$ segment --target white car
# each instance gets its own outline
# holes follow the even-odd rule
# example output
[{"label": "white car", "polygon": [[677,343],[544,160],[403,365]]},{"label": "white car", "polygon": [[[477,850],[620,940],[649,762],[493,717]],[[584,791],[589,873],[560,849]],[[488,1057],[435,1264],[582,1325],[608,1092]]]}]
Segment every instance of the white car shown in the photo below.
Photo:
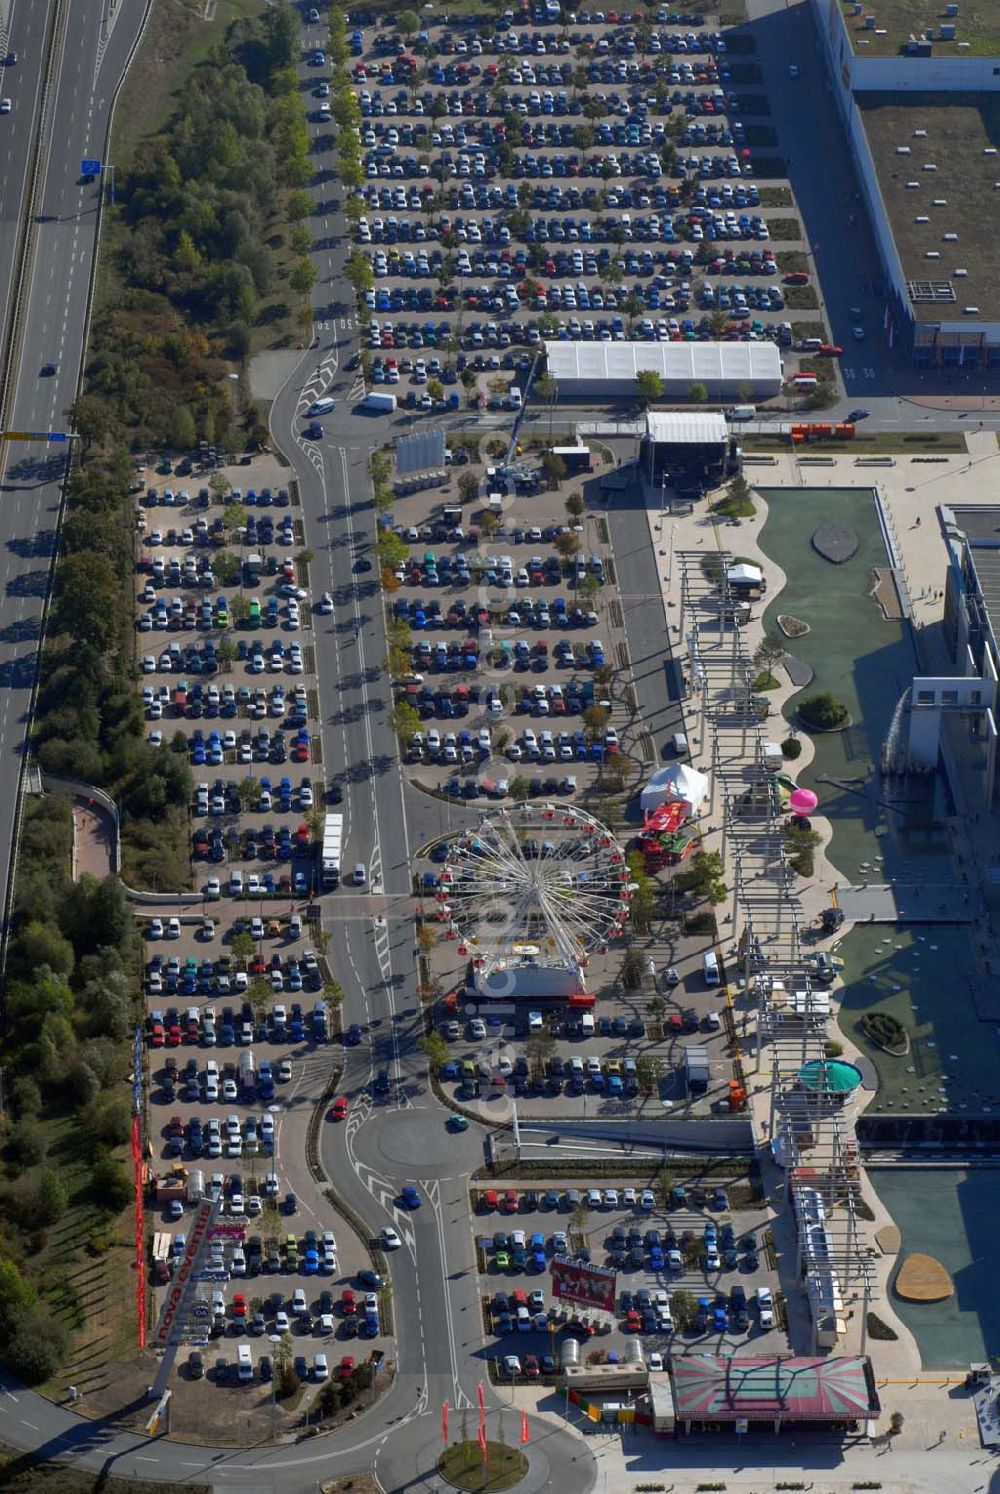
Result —
[{"label": "white car", "polygon": [[400,1247],[402,1243],[400,1236],[394,1228],[390,1226],[384,1226],[382,1233],[382,1244],[384,1249],[396,1249]]},{"label": "white car", "polygon": [[162,920],[158,918],[152,918],[149,923],[147,937],[150,939],[158,939],[164,937],[164,928]]},{"label": "white car", "polygon": [[664,1368],[664,1363],[662,1355],[658,1352],[654,1352],[648,1353],[646,1357],[647,1367],[651,1372],[662,1372]]},{"label": "white car", "polygon": [[759,1324],[762,1329],[774,1327],[773,1299],[771,1289],[766,1286],[758,1286],[756,1293],[756,1300]]},{"label": "white car", "polygon": [[0,114],[9,114],[12,110],[12,102],[9,97],[0,98]]},{"label": "white car", "polygon": [[470,1023],[470,1035],[472,1039],[479,1040],[485,1039],[487,1034],[485,1022],[480,1018],[473,1018]]},{"label": "white car", "polygon": [[644,1210],[652,1210],[655,1206],[655,1193],[649,1188],[642,1190],[639,1201],[640,1207]]},{"label": "white car", "polygon": [[630,1208],[635,1208],[637,1201],[636,1189],[630,1187],[623,1190],[622,1199],[623,1206]]}]

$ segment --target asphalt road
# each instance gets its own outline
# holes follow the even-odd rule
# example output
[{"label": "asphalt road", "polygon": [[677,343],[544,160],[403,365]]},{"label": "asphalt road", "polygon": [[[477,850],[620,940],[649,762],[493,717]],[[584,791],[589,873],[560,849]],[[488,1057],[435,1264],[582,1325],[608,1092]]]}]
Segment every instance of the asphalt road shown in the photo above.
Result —
[{"label": "asphalt road", "polygon": [[15,258],[22,214],[29,185],[28,174],[25,169],[37,131],[42,102],[42,81],[45,42],[53,0],[33,4],[26,0],[11,0],[6,26],[0,12],[0,58],[12,50],[18,53],[18,62],[12,66],[0,65],[0,96],[11,99],[11,113],[0,117],[0,274],[0,303],[3,307],[0,343],[4,343],[13,306]]},{"label": "asphalt road", "polygon": [[[78,0],[58,50],[51,106],[45,114],[45,165],[39,201],[36,247],[31,268],[20,353],[12,372],[14,390],[8,411],[9,429],[17,431],[65,430],[65,412],[76,396],[86,335],[87,310],[97,231],[98,185],[79,185],[81,158],[102,155],[112,101],[145,17],[143,0],[121,0],[106,24],[104,0]],[[37,665],[38,643],[56,534],[66,446],[10,441],[0,447],[0,760],[0,838],[3,884],[7,883],[29,706]],[[15,0],[7,40],[20,56],[16,67],[7,69],[1,91],[13,98],[12,114],[0,117],[0,141],[10,126],[17,132],[5,159],[0,153],[0,261],[8,267],[13,248],[43,64],[43,41],[48,7]],[[39,371],[47,361],[58,364],[55,375],[42,378]]]}]

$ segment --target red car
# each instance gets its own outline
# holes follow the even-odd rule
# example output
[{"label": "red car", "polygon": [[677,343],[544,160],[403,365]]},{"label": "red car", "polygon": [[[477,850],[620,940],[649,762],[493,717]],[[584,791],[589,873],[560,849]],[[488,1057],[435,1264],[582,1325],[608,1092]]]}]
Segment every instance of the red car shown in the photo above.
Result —
[{"label": "red car", "polygon": [[344,1316],[352,1316],[356,1313],[357,1303],[354,1292],[349,1288],[345,1288],[340,1299],[340,1307]]},{"label": "red car", "polygon": [[348,1112],[349,1104],[347,1097],[343,1096],[339,1096],[334,1101],[330,1113],[330,1119],[334,1121],[340,1121],[346,1118]]},{"label": "red car", "polygon": [[805,272],[793,272],[783,276],[783,283],[787,285],[805,285],[809,283],[809,275]]},{"label": "red car", "polygon": [[636,1309],[632,1309],[627,1313],[624,1327],[626,1332],[631,1333],[639,1333],[642,1329],[642,1318]]},{"label": "red car", "polygon": [[843,348],[838,345],[825,344],[817,350],[817,356],[826,357],[840,357],[843,353]]},{"label": "red car", "polygon": [[523,1373],[529,1379],[536,1379],[540,1377],[540,1365],[538,1357],[534,1354],[530,1354],[525,1357],[523,1368]]},{"label": "red car", "polygon": [[344,1379],[348,1378],[354,1371],[356,1367],[356,1363],[355,1358],[349,1355],[345,1355],[340,1362],[337,1368],[337,1373],[339,1378]]},{"label": "red car", "polygon": [[150,1028],[150,1043],[153,1048],[163,1048],[165,1039],[164,1036],[164,1031],[162,1023],[158,1021],[151,1021]]},{"label": "red car", "polygon": [[233,1300],[232,1309],[234,1318],[242,1319],[246,1317],[247,1313],[247,1303],[245,1295],[241,1293],[235,1293]]},{"label": "red car", "polygon": [[519,1209],[519,1196],[516,1190],[508,1190],[503,1194],[502,1205],[503,1211],[509,1213],[517,1213]]}]

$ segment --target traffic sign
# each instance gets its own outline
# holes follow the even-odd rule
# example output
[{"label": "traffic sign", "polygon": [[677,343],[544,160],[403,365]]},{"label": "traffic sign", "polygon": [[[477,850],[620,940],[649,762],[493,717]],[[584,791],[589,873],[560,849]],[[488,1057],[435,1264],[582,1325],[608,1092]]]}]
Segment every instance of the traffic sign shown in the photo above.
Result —
[{"label": "traffic sign", "polygon": [[81,162],[81,174],[87,176],[95,176],[100,174],[102,169],[102,164],[100,160],[84,159]]}]

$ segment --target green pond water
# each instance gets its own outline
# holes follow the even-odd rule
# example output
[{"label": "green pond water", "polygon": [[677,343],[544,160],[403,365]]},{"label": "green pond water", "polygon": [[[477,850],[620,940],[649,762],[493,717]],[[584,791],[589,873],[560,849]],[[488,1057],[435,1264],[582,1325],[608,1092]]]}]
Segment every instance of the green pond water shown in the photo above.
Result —
[{"label": "green pond water", "polygon": [[[815,791],[834,832],[828,860],[845,882],[898,880],[920,885],[931,905],[936,884],[953,885],[953,868],[942,822],[949,809],[942,782],[883,780],[877,769],[898,701],[918,666],[906,625],[885,619],[872,595],[875,568],[887,559],[873,494],[868,489],[761,489],[770,510],[760,547],[782,567],[788,581],[763,615],[767,630],[781,637],[776,614],[792,614],[811,628],[787,648],[815,674],[800,696],[829,691],[847,706],[852,724],[846,731],[814,736],[815,758],[796,780]],[[839,1025],[876,1068],[880,1084],[870,1112],[978,1111],[1000,1107],[1000,1036],[993,1026],[977,1021],[967,985],[976,967],[968,928],[930,925],[859,925],[836,947],[846,962]],[[875,1169],[870,1179],[903,1233],[903,1254],[919,1249],[937,1257],[953,1275],[957,1295],[943,1304],[893,1304],[917,1338],[925,1365],[960,1366],[1000,1351],[1000,1302],[990,1270],[996,1235],[1000,1174],[993,1170]],[[896,1058],[871,1044],[858,1029],[859,1015],[874,1007],[898,1017],[910,1035],[911,1053]],[[859,536],[858,552],[842,566],[827,562],[811,547],[811,535],[828,519],[845,524]]]},{"label": "green pond water", "polygon": [[[815,675],[798,697],[829,691],[849,709],[851,724],[845,731],[814,735],[815,756],[796,781],[815,790],[834,831],[828,859],[845,882],[905,881],[923,886],[930,906],[935,883],[952,884],[953,868],[942,821],[948,807],[939,780],[886,780],[876,771],[898,701],[919,666],[906,625],[885,619],[872,594],[875,567],[885,567],[887,558],[873,494],[869,489],[761,489],[770,511],[760,545],[785,571],[786,584],[763,614],[767,630],[781,637],[776,615],[788,613],[809,625],[810,632],[788,643],[789,651]],[[974,970],[967,929],[951,926],[874,926],[858,926],[836,947],[846,964],[840,1024],[877,1068],[881,1086],[872,1110],[937,1111],[945,1100],[958,1106],[996,1089],[1000,1104],[1000,1075],[992,1079],[992,1068],[1000,1052],[993,1029],[970,1019],[970,1004],[954,1002]],[[892,1012],[910,1030],[914,1053],[904,1059],[887,1055],[859,1032],[858,1015],[872,1006]],[[848,526],[860,540],[855,556],[839,566],[824,560],[811,545],[812,533],[830,519]]]}]

